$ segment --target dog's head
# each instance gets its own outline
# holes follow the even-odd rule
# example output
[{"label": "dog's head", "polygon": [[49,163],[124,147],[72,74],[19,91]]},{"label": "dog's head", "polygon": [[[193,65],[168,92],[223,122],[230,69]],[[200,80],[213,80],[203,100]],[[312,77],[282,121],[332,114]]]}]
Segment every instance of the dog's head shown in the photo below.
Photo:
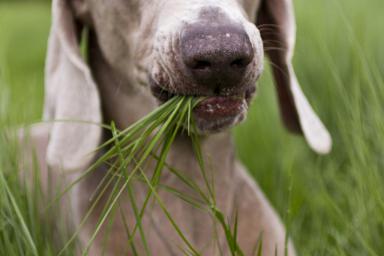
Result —
[{"label": "dog's head", "polygon": [[[80,34],[83,27],[88,26],[96,35],[98,47],[107,63],[119,74],[139,86],[146,86],[160,103],[176,95],[186,95],[201,96],[205,98],[193,112],[199,132],[210,133],[226,129],[240,122],[245,118],[249,104],[256,90],[256,82],[263,69],[263,55],[264,51],[268,54],[273,64],[273,68],[283,121],[291,131],[303,133],[312,148],[319,153],[325,153],[330,150],[331,140],[327,131],[310,106],[299,86],[291,64],[291,60],[295,37],[295,30],[291,0],[107,0],[53,0],[53,23],[49,47],[46,75],[46,92],[45,115],[47,119],[71,119],[95,122],[101,122],[100,97],[97,87],[88,67],[81,57],[79,49]],[[71,159],[65,169],[77,169],[84,161],[84,153],[93,149],[99,142],[101,132],[99,127],[79,124],[56,123],[53,128],[48,153],[48,162],[55,165],[64,164],[60,159]]]}]

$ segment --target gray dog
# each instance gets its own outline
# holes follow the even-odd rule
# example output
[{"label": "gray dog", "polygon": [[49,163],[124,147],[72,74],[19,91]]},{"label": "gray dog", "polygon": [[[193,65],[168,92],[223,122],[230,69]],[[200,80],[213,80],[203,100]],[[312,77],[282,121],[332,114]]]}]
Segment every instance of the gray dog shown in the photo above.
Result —
[{"label": "gray dog", "polygon": [[[302,133],[312,149],[319,153],[328,153],[331,148],[331,137],[312,109],[300,88],[291,63],[295,39],[295,29],[292,0],[53,0],[53,18],[46,67],[46,77],[45,120],[78,120],[95,123],[106,123],[114,121],[119,129],[124,129],[174,95],[206,96],[206,100],[201,103],[193,114],[202,139],[202,149],[215,171],[215,190],[218,206],[228,218],[238,213],[238,242],[246,255],[251,255],[259,240],[263,239],[263,256],[284,255],[285,245],[285,230],[278,217],[256,184],[235,158],[229,128],[244,120],[250,102],[256,90],[256,81],[262,72],[264,49],[273,64],[273,70],[283,121],[290,131]],[[36,126],[31,130],[32,148],[37,151],[43,181],[52,176],[51,185],[70,180],[94,161],[97,155],[90,153],[109,137],[98,125],[80,123],[54,122],[50,124]],[[198,210],[173,195],[159,192],[173,217],[188,238],[202,255],[229,255],[222,229],[216,230],[209,215]],[[184,245],[158,206],[153,204],[146,212],[142,223],[152,255],[180,255]],[[70,196],[71,208],[62,209],[76,227],[87,212],[91,203],[90,198],[103,176],[105,167],[101,167],[72,190]],[[107,241],[101,233],[90,248],[90,255],[101,255],[104,247],[105,255],[131,255],[122,217],[117,216],[113,222]],[[168,159],[169,164],[184,172],[198,183],[202,182],[189,138],[179,135],[171,149]],[[85,246],[96,226],[102,207],[102,202],[93,212],[80,233],[80,243]],[[128,197],[122,196],[119,203],[122,212],[126,213],[126,221],[131,228],[135,222]],[[89,28],[88,49],[88,60],[84,61],[80,52],[81,35],[85,27]],[[161,182],[186,193],[191,193],[178,180],[164,174]],[[146,191],[139,182],[134,189],[139,198],[145,195]],[[145,254],[140,238],[136,236],[138,255]],[[288,255],[295,255],[293,245],[288,242]]]}]

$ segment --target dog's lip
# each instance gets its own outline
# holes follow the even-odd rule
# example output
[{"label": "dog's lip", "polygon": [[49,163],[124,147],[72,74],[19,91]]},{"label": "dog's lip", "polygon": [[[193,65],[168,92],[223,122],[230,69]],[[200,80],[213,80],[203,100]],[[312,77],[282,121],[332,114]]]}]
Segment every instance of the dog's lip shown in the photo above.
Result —
[{"label": "dog's lip", "polygon": [[170,99],[176,96],[185,96],[200,97],[205,98],[218,97],[225,98],[223,97],[230,98],[244,98],[247,102],[249,104],[251,99],[255,93],[256,91],[256,86],[254,85],[249,86],[244,89],[236,94],[234,94],[218,95],[213,93],[208,95],[188,92],[172,92],[160,86],[156,83],[153,80],[150,84],[150,88],[152,93],[160,102],[160,103],[164,103]]},{"label": "dog's lip", "polygon": [[193,111],[193,115],[196,122],[197,128],[200,132],[205,133],[214,132],[218,132],[230,127],[240,122],[245,118],[248,106],[247,102],[244,97],[213,96],[204,99],[197,105]]},{"label": "dog's lip", "polygon": [[225,118],[238,115],[243,112],[246,108],[246,103],[244,97],[237,97],[215,96],[210,97],[206,97],[197,105],[193,111],[196,117],[209,120],[210,119],[214,119]]},{"label": "dog's lip", "polygon": [[198,104],[193,111],[193,115],[198,131],[204,133],[218,132],[237,124],[245,118],[248,106],[252,97],[256,91],[256,85],[249,86],[237,93],[237,95],[217,95],[213,94],[209,95],[186,93],[173,93],[161,87],[156,83],[151,83],[151,90],[153,95],[158,99],[160,103],[164,103],[173,97],[181,95],[204,98]]}]

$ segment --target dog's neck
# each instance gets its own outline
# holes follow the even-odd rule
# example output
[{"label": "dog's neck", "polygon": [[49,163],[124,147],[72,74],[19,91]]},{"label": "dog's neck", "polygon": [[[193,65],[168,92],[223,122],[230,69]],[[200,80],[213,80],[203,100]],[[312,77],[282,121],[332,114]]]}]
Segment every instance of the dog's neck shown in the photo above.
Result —
[{"label": "dog's neck", "polygon": [[[102,101],[102,109],[105,123],[109,123],[113,120],[119,129],[124,129],[140,119],[158,106],[155,99],[151,94],[149,89],[140,87],[117,73],[113,69],[104,58],[94,39],[93,39],[90,43],[90,66],[94,77],[98,85]],[[202,152],[206,159],[206,164],[214,171],[220,174],[215,176],[215,184],[226,186],[224,183],[230,182],[235,163],[234,154],[234,149],[230,132],[223,132],[214,135],[204,136],[201,140]],[[186,172],[190,176],[199,175],[199,169],[190,139],[185,134],[177,136],[169,154],[168,159],[170,165]]]}]

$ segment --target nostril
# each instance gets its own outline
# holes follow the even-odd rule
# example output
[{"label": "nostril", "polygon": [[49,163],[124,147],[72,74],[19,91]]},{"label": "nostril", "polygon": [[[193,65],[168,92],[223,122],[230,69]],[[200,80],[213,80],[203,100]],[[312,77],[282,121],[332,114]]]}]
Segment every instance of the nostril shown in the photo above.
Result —
[{"label": "nostril", "polygon": [[199,61],[195,61],[195,62],[192,68],[196,70],[202,70],[209,69],[211,67],[211,63],[209,61],[205,61],[201,60]]},{"label": "nostril", "polygon": [[251,62],[245,58],[239,58],[235,60],[230,63],[230,66],[233,68],[244,68]]},{"label": "nostril", "polygon": [[221,86],[219,85],[217,85],[214,90],[214,94],[216,95],[220,95],[221,91]]}]

